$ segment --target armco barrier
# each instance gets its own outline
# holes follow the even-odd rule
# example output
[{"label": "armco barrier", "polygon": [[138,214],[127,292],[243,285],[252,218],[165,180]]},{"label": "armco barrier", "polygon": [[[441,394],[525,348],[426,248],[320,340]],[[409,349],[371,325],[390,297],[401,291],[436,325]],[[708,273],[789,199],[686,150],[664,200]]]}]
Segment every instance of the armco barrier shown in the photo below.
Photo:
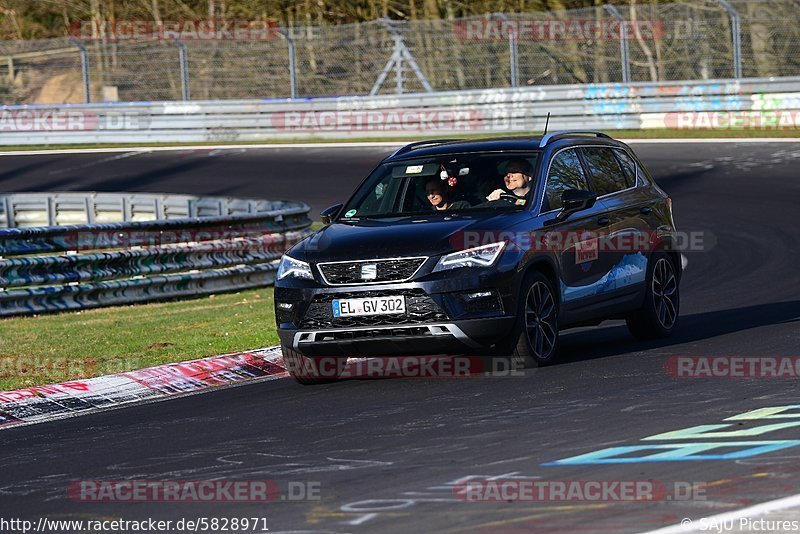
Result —
[{"label": "armco barrier", "polygon": [[[781,78],[614,84],[569,85],[394,95],[389,96],[270,100],[155,102],[48,106],[8,106],[0,108],[0,144],[13,145],[88,143],[113,143],[255,141],[306,138],[350,138],[529,132],[542,130],[546,113],[551,112],[550,127],[554,129],[627,129],[681,127],[680,114],[718,112],[722,122],[730,120],[723,114],[752,112],[767,115],[765,119],[754,119],[755,126],[793,128],[800,127],[800,77]],[[773,117],[775,112],[792,112],[788,117]],[[709,127],[727,127],[723,125],[709,123]]]},{"label": "armco barrier", "polygon": [[309,206],[300,202],[125,193],[22,193],[0,195],[0,316],[71,310],[139,302],[269,285],[274,282],[278,259],[286,249],[310,233]]}]

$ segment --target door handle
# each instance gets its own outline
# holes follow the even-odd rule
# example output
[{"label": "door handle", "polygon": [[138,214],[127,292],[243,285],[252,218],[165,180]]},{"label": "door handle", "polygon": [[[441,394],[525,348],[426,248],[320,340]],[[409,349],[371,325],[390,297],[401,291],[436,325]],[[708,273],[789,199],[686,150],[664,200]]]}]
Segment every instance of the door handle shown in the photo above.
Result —
[{"label": "door handle", "polygon": [[647,206],[640,208],[640,213],[646,215],[650,214],[652,212],[652,208],[648,206]]},{"label": "door handle", "polygon": [[604,216],[605,217],[601,217],[597,220],[597,224],[601,226],[606,226],[610,223],[610,219],[609,218]]}]

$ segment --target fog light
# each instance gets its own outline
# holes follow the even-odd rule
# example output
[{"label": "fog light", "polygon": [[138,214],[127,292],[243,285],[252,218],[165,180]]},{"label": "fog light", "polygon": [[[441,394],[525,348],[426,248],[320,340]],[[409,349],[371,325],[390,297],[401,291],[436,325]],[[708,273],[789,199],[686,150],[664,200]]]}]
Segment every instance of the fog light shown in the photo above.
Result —
[{"label": "fog light", "polygon": [[470,301],[473,300],[490,297],[494,295],[492,291],[481,291],[483,292],[468,293],[465,295],[465,299]]},{"label": "fog light", "polygon": [[454,306],[452,313],[454,317],[463,317],[466,315],[480,314],[482,316],[495,316],[503,313],[503,306],[499,295],[496,290],[486,289],[474,290],[455,293],[452,296]]}]

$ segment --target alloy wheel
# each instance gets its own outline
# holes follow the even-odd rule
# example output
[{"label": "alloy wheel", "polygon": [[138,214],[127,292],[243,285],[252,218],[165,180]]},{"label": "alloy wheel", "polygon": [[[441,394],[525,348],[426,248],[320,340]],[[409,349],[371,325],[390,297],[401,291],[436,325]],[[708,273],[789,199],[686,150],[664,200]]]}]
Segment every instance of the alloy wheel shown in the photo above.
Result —
[{"label": "alloy wheel", "polygon": [[664,258],[659,258],[654,268],[652,280],[652,287],[653,301],[657,319],[663,328],[669,330],[675,324],[677,317],[677,279],[674,272],[674,269],[670,261]]},{"label": "alloy wheel", "polygon": [[541,281],[536,281],[530,288],[526,300],[525,312],[526,332],[530,345],[537,359],[545,360],[549,358],[554,349],[558,332],[555,300],[549,287]]}]

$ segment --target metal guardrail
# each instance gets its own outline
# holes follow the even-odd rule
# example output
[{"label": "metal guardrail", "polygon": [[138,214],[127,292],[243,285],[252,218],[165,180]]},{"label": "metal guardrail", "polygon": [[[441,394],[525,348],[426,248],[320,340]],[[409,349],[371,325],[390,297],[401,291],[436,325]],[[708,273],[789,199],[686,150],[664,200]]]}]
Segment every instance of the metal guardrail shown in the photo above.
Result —
[{"label": "metal guardrail", "polygon": [[764,112],[800,109],[800,77],[783,78],[616,84],[563,85],[534,88],[499,89],[364,97],[349,97],[295,100],[240,100],[45,106],[11,106],[0,108],[0,144],[13,145],[86,143],[259,141],[306,138],[355,138],[420,135],[530,132],[542,129],[546,113],[551,112],[551,127],[558,129],[630,129],[670,127],[675,113],[708,112]]},{"label": "metal guardrail", "polygon": [[0,316],[72,310],[189,296],[269,285],[274,282],[278,259],[285,250],[310,233],[309,206],[300,202],[124,193],[20,193],[0,196]]}]

